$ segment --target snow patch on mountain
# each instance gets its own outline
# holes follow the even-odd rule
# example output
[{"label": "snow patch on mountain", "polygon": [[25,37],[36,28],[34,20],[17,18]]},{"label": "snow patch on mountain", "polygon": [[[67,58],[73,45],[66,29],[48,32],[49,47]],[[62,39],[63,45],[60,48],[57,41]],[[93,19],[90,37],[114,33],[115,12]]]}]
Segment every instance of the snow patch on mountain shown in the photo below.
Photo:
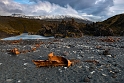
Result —
[{"label": "snow patch on mountain", "polygon": [[59,19],[70,18],[74,18],[84,20],[88,21],[87,20],[89,19],[86,19],[78,15],[68,14],[70,15],[47,15],[33,16],[27,16],[20,14],[12,14],[12,17],[19,17],[33,19],[42,19],[40,20],[47,19]]}]

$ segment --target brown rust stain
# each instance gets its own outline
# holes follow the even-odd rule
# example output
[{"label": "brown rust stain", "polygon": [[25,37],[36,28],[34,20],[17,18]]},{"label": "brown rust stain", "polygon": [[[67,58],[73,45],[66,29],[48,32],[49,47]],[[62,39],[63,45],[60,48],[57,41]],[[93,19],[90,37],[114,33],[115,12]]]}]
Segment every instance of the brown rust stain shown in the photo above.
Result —
[{"label": "brown rust stain", "polygon": [[82,61],[85,62],[92,63],[96,64],[100,62],[96,60],[84,60],[86,61]]}]

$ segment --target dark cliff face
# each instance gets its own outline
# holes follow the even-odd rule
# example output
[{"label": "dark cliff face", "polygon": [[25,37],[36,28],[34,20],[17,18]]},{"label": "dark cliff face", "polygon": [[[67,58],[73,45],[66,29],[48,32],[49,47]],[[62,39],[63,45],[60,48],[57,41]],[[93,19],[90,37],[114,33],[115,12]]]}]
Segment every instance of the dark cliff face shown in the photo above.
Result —
[{"label": "dark cliff face", "polygon": [[47,36],[62,37],[62,38],[69,37],[82,37],[82,32],[79,27],[79,24],[73,19],[69,20],[71,21],[67,21],[63,20],[59,23],[55,25],[57,26],[45,25],[41,28],[37,34],[44,35],[42,36]]}]

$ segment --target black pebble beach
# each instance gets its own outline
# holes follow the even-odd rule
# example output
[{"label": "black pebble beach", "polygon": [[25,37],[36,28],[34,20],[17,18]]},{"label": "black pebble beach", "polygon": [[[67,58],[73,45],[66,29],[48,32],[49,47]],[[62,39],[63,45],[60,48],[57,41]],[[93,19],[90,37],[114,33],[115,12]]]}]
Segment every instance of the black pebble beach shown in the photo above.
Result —
[{"label": "black pebble beach", "polygon": [[[124,83],[124,37],[112,37],[119,40],[112,42],[100,41],[101,37],[103,39],[108,37],[104,37],[84,36],[86,37],[78,38],[67,38],[53,39],[55,38],[40,40],[21,40],[17,42],[12,41],[8,40],[0,40],[0,83]],[[47,59],[50,52],[54,52],[54,54],[60,56],[70,59],[80,60],[78,63],[73,65],[69,67],[43,67],[37,68],[32,61],[33,60],[45,60]],[[30,51],[26,53],[21,53],[17,55],[15,55],[11,54],[6,51],[11,49],[16,48],[20,51],[27,50],[31,50],[32,47],[36,45],[36,44],[40,44],[41,45],[35,49],[37,50],[33,51]]]}]

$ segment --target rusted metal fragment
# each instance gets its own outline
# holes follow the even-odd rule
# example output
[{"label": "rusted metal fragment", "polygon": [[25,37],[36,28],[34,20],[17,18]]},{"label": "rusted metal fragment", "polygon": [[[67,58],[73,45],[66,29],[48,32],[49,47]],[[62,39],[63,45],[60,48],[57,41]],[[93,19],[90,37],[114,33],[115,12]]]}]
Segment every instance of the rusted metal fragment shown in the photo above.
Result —
[{"label": "rusted metal fragment", "polygon": [[44,67],[55,66],[53,67],[62,66],[67,66],[68,68],[68,62],[66,63],[59,63],[56,61],[43,60],[32,60],[37,67]]},{"label": "rusted metal fragment", "polygon": [[65,58],[61,56],[57,56],[53,54],[55,53],[52,52],[50,54],[49,52],[48,59],[50,61],[55,61],[62,64],[67,64],[67,66],[71,66],[72,64],[73,63],[69,60],[68,60]]},{"label": "rusted metal fragment", "polygon": [[42,67],[55,66],[53,67],[60,66],[64,66],[68,67],[75,63],[80,62],[78,60],[74,60],[73,58],[73,60],[69,60],[63,57],[54,55],[54,53],[52,52],[48,54],[48,60],[32,60],[37,67]]},{"label": "rusted metal fragment", "polygon": [[17,48],[13,48],[13,49],[7,51],[11,54],[17,55],[21,53],[20,52]]},{"label": "rusted metal fragment", "polygon": [[[9,54],[17,55],[23,53],[33,52],[37,50],[37,48],[39,48],[42,43],[42,42],[39,44],[37,44],[30,49],[32,50],[20,50],[20,51],[16,48],[10,49],[12,50],[8,50],[6,51],[10,53]],[[19,40],[17,41],[13,41],[15,42],[19,42]],[[20,39],[20,41],[21,41],[21,40]]]},{"label": "rusted metal fragment", "polygon": [[13,44],[18,44],[23,40],[21,39],[19,40],[14,40],[10,43]]},{"label": "rusted metal fragment", "polygon": [[55,61],[59,63],[67,63],[67,59],[63,57],[54,55],[54,53],[52,52],[48,54],[48,60],[51,61]]}]

